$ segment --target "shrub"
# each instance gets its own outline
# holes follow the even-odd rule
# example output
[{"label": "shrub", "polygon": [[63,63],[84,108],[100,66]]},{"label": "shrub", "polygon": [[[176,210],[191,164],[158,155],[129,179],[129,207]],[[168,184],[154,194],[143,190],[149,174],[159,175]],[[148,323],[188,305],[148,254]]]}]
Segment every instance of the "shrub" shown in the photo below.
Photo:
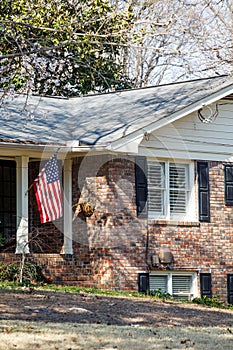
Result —
[{"label": "shrub", "polygon": [[216,296],[210,297],[204,296],[200,298],[201,297],[197,297],[193,299],[192,298],[192,303],[203,305],[214,307],[223,308],[225,307],[224,302],[219,300],[219,295],[214,295]]},{"label": "shrub", "polygon": [[[46,279],[42,272],[43,267],[39,265],[30,263],[25,263],[23,269],[23,281],[22,281],[24,285],[29,285],[35,283],[45,282]],[[17,282],[19,281],[20,271],[20,264],[18,263],[6,264],[8,263],[0,263],[0,281],[3,282]]]},{"label": "shrub", "polygon": [[13,264],[1,263],[0,266],[0,281],[13,281],[13,282],[17,281],[18,269],[16,265],[17,264]]},{"label": "shrub", "polygon": [[173,298],[172,297],[169,293],[165,292],[164,292],[160,289],[159,289],[157,290],[150,291],[150,295],[159,299],[165,300]]}]

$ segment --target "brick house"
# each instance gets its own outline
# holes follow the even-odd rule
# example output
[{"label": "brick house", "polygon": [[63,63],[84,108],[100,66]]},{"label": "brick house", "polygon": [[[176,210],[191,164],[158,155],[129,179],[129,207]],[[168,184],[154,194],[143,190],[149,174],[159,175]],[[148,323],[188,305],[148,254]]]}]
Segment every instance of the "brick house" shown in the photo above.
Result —
[{"label": "brick house", "polygon": [[[5,99],[1,106],[0,135],[0,261],[16,262],[24,250],[28,259],[44,266],[45,274],[55,283],[113,289],[146,291],[160,289],[177,297],[191,298],[196,296],[220,294],[221,299],[233,304],[233,237],[232,233],[233,213],[233,81],[231,77],[222,76],[127,91],[67,99],[31,96],[25,105],[25,96],[18,96],[10,100]],[[43,164],[56,149],[58,153],[63,191],[64,214],[62,218],[50,223],[40,224],[34,193],[30,186]],[[82,208],[81,203],[89,203],[95,210],[89,217]]]}]

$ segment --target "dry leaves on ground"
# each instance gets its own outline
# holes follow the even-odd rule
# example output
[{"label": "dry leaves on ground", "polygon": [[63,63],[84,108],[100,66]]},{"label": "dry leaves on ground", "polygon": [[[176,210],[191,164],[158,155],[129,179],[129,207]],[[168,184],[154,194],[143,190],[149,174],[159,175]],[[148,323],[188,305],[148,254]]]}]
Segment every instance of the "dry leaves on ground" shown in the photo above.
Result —
[{"label": "dry leaves on ground", "polygon": [[0,349],[17,349],[28,350],[34,348],[68,350],[80,349],[85,350],[92,349],[105,350],[116,349],[125,350],[135,349],[142,350],[146,345],[146,349],[170,349],[227,350],[233,347],[233,310],[211,308],[171,301],[161,301],[148,298],[115,297],[81,293],[77,294],[71,293],[34,290],[21,292],[2,290],[0,294]]}]

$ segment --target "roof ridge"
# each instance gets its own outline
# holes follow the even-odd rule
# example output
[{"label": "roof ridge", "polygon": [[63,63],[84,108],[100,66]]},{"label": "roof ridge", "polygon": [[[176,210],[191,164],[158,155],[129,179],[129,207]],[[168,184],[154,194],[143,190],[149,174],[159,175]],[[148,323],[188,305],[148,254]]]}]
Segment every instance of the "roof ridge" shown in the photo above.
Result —
[{"label": "roof ridge", "polygon": [[[230,77],[230,75],[228,74],[222,74],[224,75],[212,76],[214,77],[199,78],[186,80],[167,83],[162,84],[158,85],[145,86],[119,90],[110,91],[106,92],[92,93],[88,94],[69,97],[64,96],[46,95],[42,95],[34,93],[33,92],[31,96],[41,98],[61,99],[62,100],[71,100],[79,98],[99,96],[107,95],[112,94],[120,94],[124,92],[127,92],[144,90],[163,87],[181,84],[190,83],[197,81],[200,81],[217,79],[225,77]],[[27,93],[17,93],[16,91],[16,95],[22,96],[23,95],[27,96]]]},{"label": "roof ridge", "polygon": [[159,85],[155,85],[140,87],[134,87],[136,88],[117,90],[100,93],[94,93],[85,95],[75,96],[68,98],[69,99],[81,98],[86,97],[90,97],[107,95],[112,94],[119,94],[125,92],[137,91],[163,87],[168,86],[180,84],[191,83],[197,81],[211,80],[219,78],[230,77],[230,75],[224,74],[225,75],[213,76],[214,77],[199,78],[181,81],[174,82],[170,83],[166,83]]}]

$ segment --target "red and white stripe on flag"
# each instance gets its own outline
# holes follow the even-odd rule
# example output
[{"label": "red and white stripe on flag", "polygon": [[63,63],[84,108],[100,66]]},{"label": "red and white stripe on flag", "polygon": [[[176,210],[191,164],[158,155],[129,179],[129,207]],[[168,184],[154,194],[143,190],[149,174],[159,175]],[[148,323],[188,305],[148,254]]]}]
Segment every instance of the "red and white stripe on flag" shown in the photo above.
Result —
[{"label": "red and white stripe on flag", "polygon": [[59,170],[57,162],[57,151],[49,160],[44,167],[40,172],[36,179],[35,179],[33,184],[38,208],[40,216],[41,223],[51,222],[62,217],[62,196],[60,183],[59,176]]}]

